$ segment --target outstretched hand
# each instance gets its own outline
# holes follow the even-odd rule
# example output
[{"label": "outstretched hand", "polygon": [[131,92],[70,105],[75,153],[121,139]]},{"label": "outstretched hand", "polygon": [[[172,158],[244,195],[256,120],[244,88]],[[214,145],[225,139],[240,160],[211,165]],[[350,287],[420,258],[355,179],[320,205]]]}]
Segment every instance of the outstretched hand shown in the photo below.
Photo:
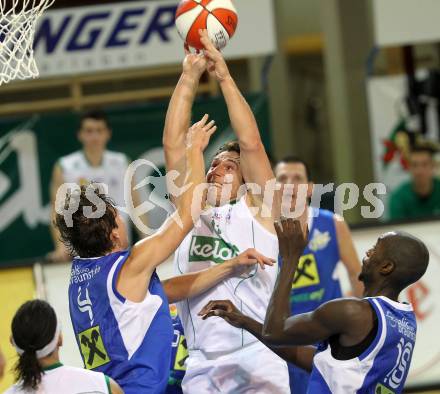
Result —
[{"label": "outstretched hand", "polygon": [[230,77],[229,70],[225,61],[221,53],[214,45],[209,37],[207,30],[201,30],[200,28],[199,33],[201,38],[200,39],[204,47],[203,53],[207,61],[207,69],[211,77],[215,78],[217,81],[221,82]]},{"label": "outstretched hand", "polygon": [[216,316],[222,318],[226,321],[233,326],[238,328],[242,328],[244,323],[245,317],[234,305],[231,301],[227,300],[218,300],[214,301],[210,301],[198,314],[204,320],[210,317]]},{"label": "outstretched hand", "polygon": [[259,264],[264,271],[266,265],[270,266],[274,265],[275,261],[263,255],[256,250],[251,248],[245,251],[224,264],[231,264],[235,268],[241,269],[249,267],[254,265]]},{"label": "outstretched hand", "polygon": [[187,134],[187,138],[186,143],[187,147],[195,149],[199,149],[203,152],[209,144],[210,138],[217,129],[214,119],[208,122],[209,118],[209,114],[205,114],[202,119],[198,122],[194,123],[190,128]]}]

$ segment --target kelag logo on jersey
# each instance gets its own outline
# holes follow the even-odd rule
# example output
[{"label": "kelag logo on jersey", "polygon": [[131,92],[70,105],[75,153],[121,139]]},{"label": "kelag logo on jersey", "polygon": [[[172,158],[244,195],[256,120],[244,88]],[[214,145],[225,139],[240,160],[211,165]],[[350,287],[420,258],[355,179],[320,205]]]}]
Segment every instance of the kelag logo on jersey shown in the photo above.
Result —
[{"label": "kelag logo on jersey", "polygon": [[218,264],[222,263],[238,255],[238,249],[236,246],[228,244],[224,241],[222,239],[204,236],[193,236],[191,242],[189,254],[189,262],[212,261]]}]

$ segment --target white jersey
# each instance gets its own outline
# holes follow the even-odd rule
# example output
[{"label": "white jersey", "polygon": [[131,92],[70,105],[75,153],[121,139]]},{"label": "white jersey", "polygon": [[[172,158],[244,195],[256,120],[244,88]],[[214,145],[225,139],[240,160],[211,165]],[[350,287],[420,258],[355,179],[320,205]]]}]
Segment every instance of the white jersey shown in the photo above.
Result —
[{"label": "white jersey", "polygon": [[92,167],[82,151],[77,151],[59,159],[59,163],[63,174],[64,182],[69,183],[76,183],[80,185],[86,184],[90,182],[105,183],[108,187],[109,195],[115,202],[119,206],[125,206],[124,199],[124,178],[128,165],[127,157],[122,153],[107,151],[104,152],[101,165]]},{"label": "white jersey", "polygon": [[[66,183],[75,183],[81,186],[90,182],[103,183],[108,186],[108,195],[113,199],[117,206],[125,208],[126,204],[124,198],[124,179],[126,171],[128,167],[128,161],[127,156],[122,153],[110,151],[105,151],[103,157],[101,165],[92,167],[83,152],[80,150],[59,159],[59,164],[62,170],[64,181]],[[129,215],[122,211],[119,211],[126,225],[129,238],[131,238]]]},{"label": "white jersey", "polygon": [[23,390],[19,382],[10,388],[3,394],[80,394],[111,394],[109,379],[103,373],[95,372],[83,369],[63,365],[59,363],[51,367],[45,369],[41,382],[36,390]]},{"label": "white jersey", "polygon": [[[203,321],[197,313],[211,300],[218,300],[229,299],[245,314],[260,322],[264,321],[269,301],[273,291],[278,271],[278,264],[263,270],[257,265],[251,268],[244,274],[226,279],[211,289],[198,296],[178,303],[178,310],[183,326],[189,350],[200,350],[206,354],[212,352],[219,355],[235,351],[257,341],[255,337],[246,331],[233,327],[222,319],[215,316]],[[277,237],[262,226],[252,215],[244,197],[235,203],[209,209],[201,216],[194,229],[190,232],[176,251],[174,263],[176,272],[182,274],[203,270],[230,259],[249,248],[254,248],[264,255],[277,261],[278,253],[278,242]]]}]

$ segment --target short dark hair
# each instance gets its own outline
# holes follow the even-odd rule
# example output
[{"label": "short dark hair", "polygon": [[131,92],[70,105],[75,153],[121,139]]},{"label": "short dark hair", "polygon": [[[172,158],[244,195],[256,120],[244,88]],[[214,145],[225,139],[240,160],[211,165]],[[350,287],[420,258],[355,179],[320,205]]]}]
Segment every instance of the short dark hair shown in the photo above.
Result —
[{"label": "short dark hair", "polygon": [[276,165],[283,163],[289,164],[300,164],[304,165],[306,172],[306,174],[308,181],[311,181],[311,171],[309,165],[301,158],[297,156],[293,155],[288,155],[283,158],[276,163]]},{"label": "short dark hair", "polygon": [[431,158],[437,153],[437,149],[433,146],[430,144],[421,144],[417,145],[416,143],[416,145],[412,147],[410,153],[426,153],[430,155],[432,157]]},{"label": "short dark hair", "polygon": [[[80,187],[80,193],[68,193],[63,207],[67,210],[72,199],[79,199],[78,209],[72,215],[72,226],[68,226],[64,216],[57,212],[54,222],[60,233],[60,238],[72,256],[76,255],[85,258],[102,256],[109,252],[113,249],[113,244],[110,236],[113,229],[117,228],[116,218],[117,212],[113,201],[106,195],[101,193],[98,187],[92,183],[88,185],[84,185]],[[93,205],[86,195],[86,192],[91,186],[94,194],[105,203],[105,212],[100,218],[88,218],[84,215],[83,208]],[[97,206],[92,206],[92,213],[97,210]]]},{"label": "short dark hair", "polygon": [[405,232],[397,232],[387,237],[383,240],[386,242],[382,258],[392,260],[396,265],[395,271],[392,279],[398,290],[400,291],[419,280],[423,276],[427,269],[429,261],[429,252],[425,244],[419,239]]},{"label": "short dark hair", "polygon": [[103,111],[99,109],[94,109],[83,113],[80,118],[80,127],[82,127],[83,123],[86,119],[91,119],[104,122],[106,125],[106,127],[110,129],[110,126],[108,118],[104,112],[105,111]]},{"label": "short dark hair", "polygon": [[215,155],[216,156],[221,153],[226,152],[235,152],[239,154],[240,154],[240,146],[238,141],[234,140],[235,141],[231,141],[227,142],[220,147],[217,151]]},{"label": "short dark hair", "polygon": [[20,381],[23,388],[35,390],[41,381],[43,370],[37,359],[36,351],[42,349],[51,342],[54,337],[57,326],[57,318],[54,310],[47,302],[40,300],[32,300],[24,303],[17,311],[13,318],[11,326],[12,336],[15,343],[18,347],[24,351],[20,356],[14,368],[16,381]]}]

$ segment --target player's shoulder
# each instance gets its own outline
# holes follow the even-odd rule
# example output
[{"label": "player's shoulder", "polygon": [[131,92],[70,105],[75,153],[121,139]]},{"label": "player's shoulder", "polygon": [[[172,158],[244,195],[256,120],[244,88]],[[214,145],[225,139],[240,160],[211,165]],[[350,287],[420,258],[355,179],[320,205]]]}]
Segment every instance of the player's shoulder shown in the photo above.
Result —
[{"label": "player's shoulder", "polygon": [[347,318],[354,318],[363,316],[367,311],[371,309],[370,302],[366,299],[362,299],[354,297],[345,297],[328,301],[319,307],[321,310],[331,314],[338,312],[338,315]]},{"label": "player's shoulder", "polygon": [[83,160],[83,154],[81,150],[79,150],[66,155],[59,158],[58,163],[61,167],[63,167],[74,164],[75,162],[79,162]]},{"label": "player's shoulder", "polygon": [[316,219],[318,223],[325,223],[331,226],[334,224],[335,225],[339,222],[343,222],[344,220],[342,217],[335,213],[326,209],[317,208],[315,207],[311,207],[311,214],[315,221]]},{"label": "player's shoulder", "polygon": [[330,219],[332,220],[338,216],[333,212],[329,210],[320,208],[312,208],[317,210],[318,217],[319,216],[323,218]]},{"label": "player's shoulder", "polygon": [[110,164],[116,164],[127,165],[130,161],[128,157],[125,153],[115,151],[107,150],[105,152],[106,157]]},{"label": "player's shoulder", "polygon": [[412,182],[410,181],[406,181],[402,183],[391,193],[391,199],[393,200],[397,200],[405,197],[409,194],[413,194]]},{"label": "player's shoulder", "polygon": [[63,374],[67,374],[71,376],[75,376],[87,378],[87,377],[92,378],[100,378],[104,379],[105,377],[103,373],[102,372],[98,372],[92,371],[88,369],[73,367],[69,365],[63,365],[61,370]]},{"label": "player's shoulder", "polygon": [[7,389],[3,394],[22,394],[31,393],[31,391],[23,390],[20,384],[18,383],[15,384]]},{"label": "player's shoulder", "polygon": [[63,375],[69,379],[73,380],[77,378],[83,381],[87,380],[92,381],[105,381],[105,376],[102,372],[98,372],[81,368],[70,366],[64,366],[63,364],[62,371]]}]

